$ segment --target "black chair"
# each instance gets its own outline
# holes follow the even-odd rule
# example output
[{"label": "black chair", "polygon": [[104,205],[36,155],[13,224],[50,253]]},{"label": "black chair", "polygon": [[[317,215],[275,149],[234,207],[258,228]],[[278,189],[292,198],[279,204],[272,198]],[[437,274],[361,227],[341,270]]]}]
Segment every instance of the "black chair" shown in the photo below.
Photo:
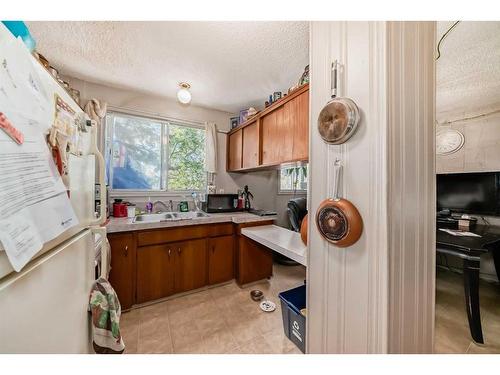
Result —
[{"label": "black chair", "polygon": [[293,231],[298,232],[300,231],[301,224],[304,217],[307,213],[307,199],[302,197],[300,198],[295,198],[290,200],[287,205],[287,211],[291,227]]},{"label": "black chair", "polygon": [[[300,228],[302,221],[304,217],[307,213],[307,199],[303,197],[291,199],[287,204],[287,212],[290,224],[292,230],[296,232],[300,232]],[[299,264],[291,259],[281,254],[274,252],[273,257],[274,257],[274,261],[282,265],[291,266],[295,266]]]}]

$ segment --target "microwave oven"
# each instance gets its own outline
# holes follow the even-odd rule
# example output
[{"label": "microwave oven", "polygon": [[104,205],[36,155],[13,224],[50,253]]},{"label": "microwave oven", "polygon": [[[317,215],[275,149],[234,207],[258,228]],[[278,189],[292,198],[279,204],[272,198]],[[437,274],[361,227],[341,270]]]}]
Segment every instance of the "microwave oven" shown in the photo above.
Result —
[{"label": "microwave oven", "polygon": [[219,213],[230,212],[243,211],[245,208],[238,208],[238,194],[207,194],[205,202],[202,202],[202,210],[208,213]]}]

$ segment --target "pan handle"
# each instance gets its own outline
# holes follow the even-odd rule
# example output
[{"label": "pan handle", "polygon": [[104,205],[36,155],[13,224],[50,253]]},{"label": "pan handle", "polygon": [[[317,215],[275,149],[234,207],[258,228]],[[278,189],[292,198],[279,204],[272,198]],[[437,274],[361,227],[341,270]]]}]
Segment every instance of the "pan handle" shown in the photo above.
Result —
[{"label": "pan handle", "polygon": [[331,71],[331,97],[332,99],[336,98],[337,94],[337,84],[338,66],[338,62],[339,61],[335,60],[332,62]]},{"label": "pan handle", "polygon": [[334,195],[333,199],[336,200],[340,199],[339,190],[340,179],[342,170],[342,165],[340,159],[336,159],[334,163]]}]

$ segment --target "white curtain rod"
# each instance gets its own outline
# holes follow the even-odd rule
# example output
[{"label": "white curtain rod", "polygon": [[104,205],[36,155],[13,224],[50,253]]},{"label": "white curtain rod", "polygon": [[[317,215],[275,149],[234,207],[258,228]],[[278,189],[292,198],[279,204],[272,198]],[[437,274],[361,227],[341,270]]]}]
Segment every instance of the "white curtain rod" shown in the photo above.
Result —
[{"label": "white curtain rod", "polygon": [[[147,117],[165,121],[170,121],[175,122],[177,121],[199,126],[204,126],[205,124],[204,122],[189,120],[171,117],[167,117],[161,114],[134,109],[131,108],[119,107],[108,105],[108,111],[113,112],[120,112],[126,114],[141,114]],[[228,132],[221,130],[217,129],[217,132],[225,134]]]}]

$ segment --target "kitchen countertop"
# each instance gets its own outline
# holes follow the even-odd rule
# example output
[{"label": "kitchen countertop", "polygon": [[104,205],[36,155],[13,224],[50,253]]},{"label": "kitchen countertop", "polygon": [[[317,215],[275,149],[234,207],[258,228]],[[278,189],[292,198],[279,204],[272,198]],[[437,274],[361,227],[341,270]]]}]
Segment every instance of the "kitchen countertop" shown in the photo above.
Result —
[{"label": "kitchen countertop", "polygon": [[262,225],[264,226],[250,227],[241,229],[241,234],[287,257],[307,267],[307,246],[302,241],[299,233],[274,225]]},{"label": "kitchen countertop", "polygon": [[139,230],[176,227],[186,226],[230,222],[237,224],[274,220],[278,217],[276,215],[268,216],[260,216],[245,212],[231,212],[229,213],[213,213],[208,217],[195,218],[187,220],[166,221],[156,222],[138,222],[134,223],[132,218],[118,218],[110,217],[110,218],[106,225],[107,233],[125,232]]}]

